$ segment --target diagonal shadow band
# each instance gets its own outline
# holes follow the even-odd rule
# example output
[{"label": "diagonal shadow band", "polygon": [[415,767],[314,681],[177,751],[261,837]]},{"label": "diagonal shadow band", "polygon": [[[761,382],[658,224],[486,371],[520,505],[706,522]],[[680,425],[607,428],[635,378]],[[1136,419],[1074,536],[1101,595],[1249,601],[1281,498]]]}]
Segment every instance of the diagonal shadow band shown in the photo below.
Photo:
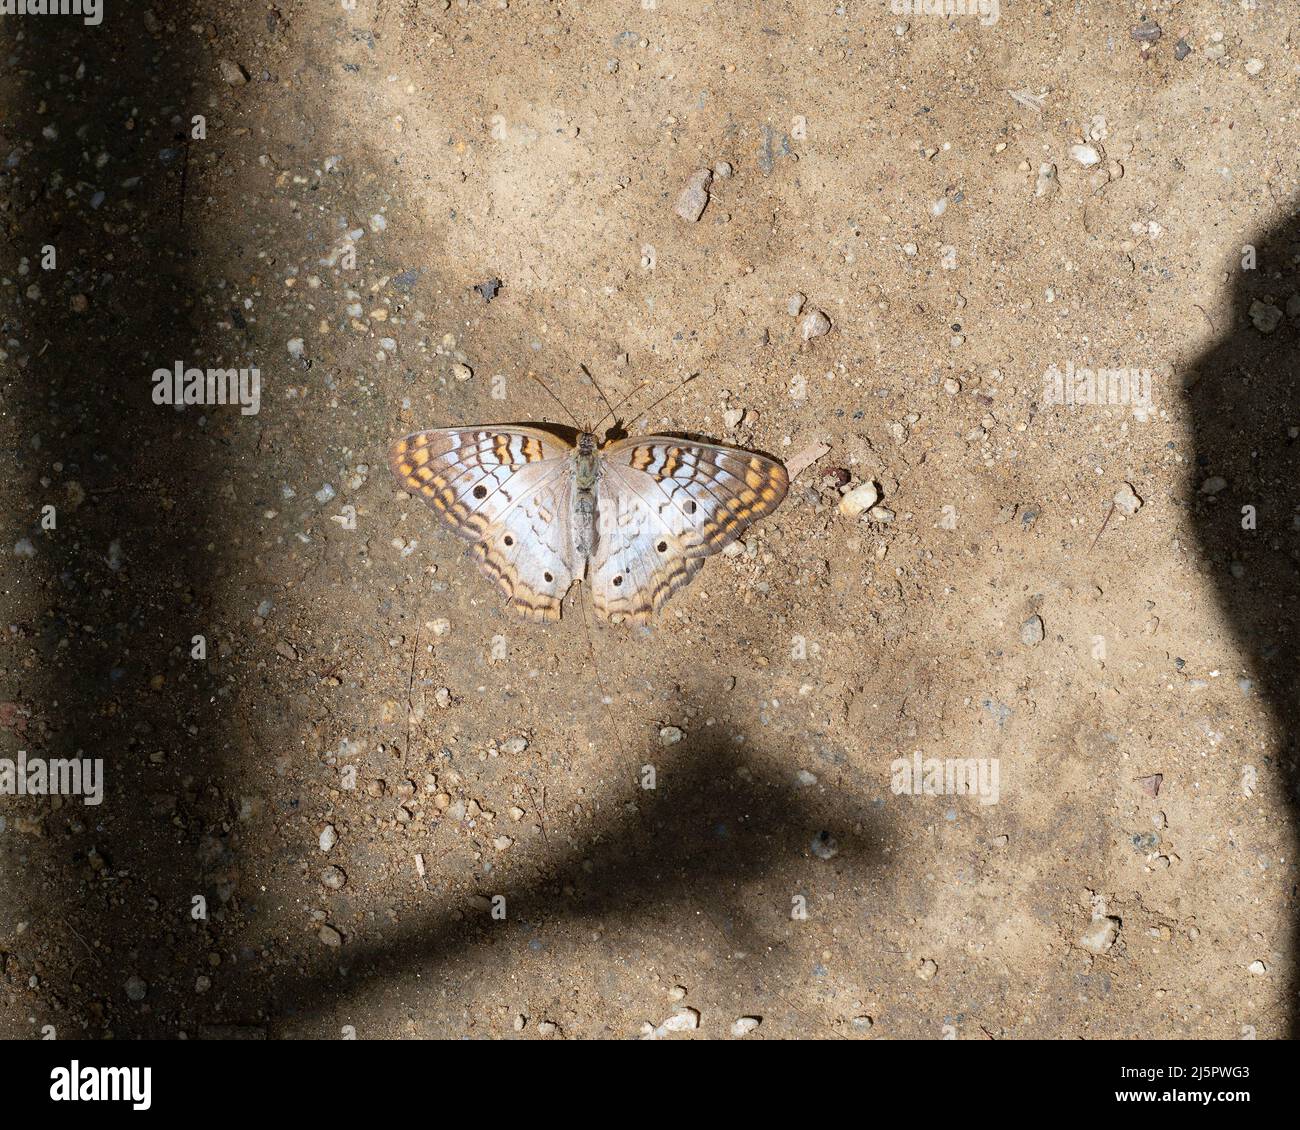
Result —
[{"label": "diagonal shadow band", "polygon": [[[479,890],[480,909],[434,915],[384,931],[383,941],[348,944],[337,961],[318,960],[309,971],[275,979],[264,1011],[291,1032],[331,1014],[343,1022],[369,991],[420,971],[431,972],[450,959],[479,954],[499,978],[506,976],[510,953],[558,924],[595,926],[612,919],[639,940],[648,958],[659,926],[696,933],[696,944],[752,959],[753,977],[794,977],[785,951],[799,925],[792,917],[793,899],[801,895],[815,914],[818,870],[830,868],[869,888],[881,882],[880,818],[849,797],[764,781],[747,743],[717,727],[645,758],[654,768],[655,788],[629,787],[626,796],[603,798],[602,812],[573,837],[550,836],[539,876],[508,878]],[[838,850],[830,859],[818,858],[811,850],[813,838],[827,832]],[[500,895],[505,919],[495,920],[487,904]],[[698,704],[700,718],[709,714],[708,704]]]}]

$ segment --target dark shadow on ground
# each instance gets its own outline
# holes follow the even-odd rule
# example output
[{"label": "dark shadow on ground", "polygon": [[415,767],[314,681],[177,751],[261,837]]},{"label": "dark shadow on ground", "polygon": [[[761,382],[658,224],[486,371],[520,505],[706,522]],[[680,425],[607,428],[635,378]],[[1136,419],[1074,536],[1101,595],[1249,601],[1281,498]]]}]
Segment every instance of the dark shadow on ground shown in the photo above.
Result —
[{"label": "dark shadow on ground", "polygon": [[[203,108],[199,77],[212,69],[196,34],[145,31],[142,6],[109,5],[99,27],[70,16],[10,16],[1,21],[0,223],[4,228],[2,274],[18,282],[4,299],[3,407],[12,441],[4,466],[13,507],[7,541],[29,538],[36,555],[4,561],[9,592],[5,615],[3,756],[103,758],[105,786],[102,804],[90,808],[74,797],[2,798],[9,828],[0,838],[6,921],[0,921],[4,993],[15,1018],[36,1017],[35,1037],[47,1023],[59,1038],[146,1035],[174,1038],[194,1006],[195,976],[212,951],[210,928],[222,913],[215,889],[231,863],[230,814],[209,782],[220,777],[224,750],[221,679],[210,665],[190,659],[191,637],[204,634],[214,654],[219,644],[212,609],[227,542],[219,515],[223,434],[237,408],[175,410],[152,402],[152,370],[175,363],[208,364],[202,335],[214,312],[195,307],[194,265],[181,196],[200,197],[203,167],[187,153],[191,114]],[[207,924],[190,917],[194,895],[206,895],[214,906]],[[54,505],[57,527],[41,529],[40,510]],[[45,246],[55,249],[54,269],[42,269]]]},{"label": "dark shadow on ground", "polygon": [[[1188,397],[1194,430],[1195,464],[1188,485],[1193,525],[1237,642],[1253,663],[1252,675],[1278,735],[1274,753],[1258,765],[1260,790],[1280,777],[1291,807],[1293,827],[1297,820],[1297,737],[1300,732],[1300,637],[1297,633],[1297,603],[1300,599],[1300,372],[1300,317],[1285,317],[1288,299],[1300,292],[1300,218],[1296,217],[1261,234],[1244,232],[1241,241],[1257,248],[1257,268],[1236,271],[1230,325],[1218,327],[1222,340],[1190,367]],[[1300,973],[1280,970],[1293,1036],[1300,1034],[1295,1001]],[[1297,908],[1294,844],[1287,854],[1285,889],[1293,923]],[[1244,529],[1245,507],[1254,507],[1257,528]],[[1270,332],[1261,332],[1251,317],[1258,319],[1277,322]],[[1292,953],[1300,953],[1300,928],[1293,926]],[[1241,751],[1245,761],[1257,761],[1254,751]],[[1216,491],[1215,478],[1227,481]]]},{"label": "dark shadow on ground", "polygon": [[[383,942],[347,945],[339,959],[320,959],[310,971],[276,981],[270,1013],[288,1032],[330,1015],[343,1025],[366,992],[388,981],[429,973],[453,957],[494,961],[493,977],[506,981],[511,973],[504,952],[547,934],[549,927],[578,923],[585,929],[613,924],[635,935],[651,960],[658,930],[684,934],[722,956],[740,956],[740,976],[751,976],[766,988],[779,988],[767,979],[801,976],[783,952],[798,923],[791,920],[794,896],[804,895],[811,915],[820,911],[812,891],[833,872],[849,872],[856,881],[869,882],[882,859],[875,830],[880,820],[863,805],[845,805],[843,795],[764,781],[751,758],[752,742],[735,740],[735,730],[718,726],[644,755],[655,771],[655,789],[629,788],[624,796],[600,798],[604,814],[567,842],[554,834],[540,846],[546,859],[542,878],[494,883],[486,876],[477,894],[481,901],[504,895],[506,918],[494,921],[487,906],[429,917],[386,930]],[[770,882],[768,877],[795,864],[800,879],[791,884]],[[721,703],[696,703],[696,718],[720,712]],[[825,855],[827,842],[834,845],[830,859],[816,857],[813,839]],[[684,703],[673,714],[681,717],[691,704]]]}]

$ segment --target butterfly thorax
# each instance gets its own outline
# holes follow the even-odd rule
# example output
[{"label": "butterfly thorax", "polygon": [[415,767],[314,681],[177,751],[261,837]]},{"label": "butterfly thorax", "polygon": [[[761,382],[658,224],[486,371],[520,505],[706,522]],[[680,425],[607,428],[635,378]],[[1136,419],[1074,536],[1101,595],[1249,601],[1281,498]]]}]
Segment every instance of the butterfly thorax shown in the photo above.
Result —
[{"label": "butterfly thorax", "polygon": [[585,431],[579,434],[573,457],[575,468],[573,487],[572,524],[573,547],[577,557],[585,562],[594,552],[596,541],[596,494],[599,471],[596,435]]},{"label": "butterfly thorax", "polygon": [[594,490],[598,474],[597,438],[593,433],[580,432],[575,450],[576,480],[579,488]]}]

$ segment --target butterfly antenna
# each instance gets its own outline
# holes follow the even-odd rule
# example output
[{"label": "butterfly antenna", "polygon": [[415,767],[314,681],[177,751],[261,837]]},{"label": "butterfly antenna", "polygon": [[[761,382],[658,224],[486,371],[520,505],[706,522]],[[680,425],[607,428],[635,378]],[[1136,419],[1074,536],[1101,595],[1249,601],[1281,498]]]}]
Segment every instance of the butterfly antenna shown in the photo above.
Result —
[{"label": "butterfly antenna", "polygon": [[[613,414],[615,410],[608,398],[599,384],[595,379],[593,375],[585,365],[580,364],[579,367],[582,372],[595,388],[602,400],[606,404],[608,411],[606,415]],[[591,429],[594,433],[595,427],[599,427],[599,421],[596,426]],[[601,417],[602,421],[606,417]]]},{"label": "butterfly antenna", "polygon": [[538,383],[555,402],[559,405],[574,424],[581,431],[586,430],[583,426],[573,415],[564,403],[536,374],[530,371],[527,375]]},{"label": "butterfly antenna", "polygon": [[606,413],[596,424],[593,431],[599,428],[600,424],[608,417],[616,414],[617,410],[648,385],[648,381],[640,384]]},{"label": "butterfly antenna", "polygon": [[677,394],[677,393],[700,374],[692,373],[683,380],[680,385],[665,394],[648,406],[634,414],[631,419],[635,420],[639,417],[646,415],[664,401]]}]

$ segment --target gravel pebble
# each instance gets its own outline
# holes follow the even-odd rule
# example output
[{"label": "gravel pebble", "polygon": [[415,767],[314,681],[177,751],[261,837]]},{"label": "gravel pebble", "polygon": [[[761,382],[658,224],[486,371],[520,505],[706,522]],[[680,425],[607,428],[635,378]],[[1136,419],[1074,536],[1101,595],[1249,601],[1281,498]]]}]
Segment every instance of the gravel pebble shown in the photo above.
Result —
[{"label": "gravel pebble", "polygon": [[707,169],[699,169],[693,174],[680,194],[674,210],[679,217],[692,224],[698,221],[709,201],[709,189],[714,175]]},{"label": "gravel pebble", "polygon": [[1059,182],[1055,164],[1048,162],[1040,164],[1035,189],[1035,197],[1040,198],[1059,191]]},{"label": "gravel pebble", "polygon": [[837,840],[827,831],[822,830],[813,837],[809,848],[815,856],[823,860],[830,860],[838,854],[839,848]]},{"label": "gravel pebble", "polygon": [[1111,917],[1101,917],[1093,921],[1080,937],[1078,943],[1081,947],[1095,954],[1101,954],[1110,950],[1118,936],[1121,924],[1119,919]]},{"label": "gravel pebble", "polygon": [[1274,332],[1282,319],[1283,313],[1276,305],[1255,300],[1251,305],[1248,312],[1254,327],[1264,334],[1270,334]]},{"label": "gravel pebble", "polygon": [[1132,516],[1142,507],[1143,501],[1136,493],[1131,483],[1125,482],[1113,497],[1114,504],[1119,511],[1127,516]]},{"label": "gravel pebble", "polygon": [[879,490],[873,481],[860,484],[844,494],[841,498],[838,507],[840,513],[847,517],[855,517],[872,508],[879,500]]},{"label": "gravel pebble", "polygon": [[807,315],[802,324],[802,335],[804,342],[826,335],[831,330],[831,323],[827,315],[820,310],[816,310]]}]

